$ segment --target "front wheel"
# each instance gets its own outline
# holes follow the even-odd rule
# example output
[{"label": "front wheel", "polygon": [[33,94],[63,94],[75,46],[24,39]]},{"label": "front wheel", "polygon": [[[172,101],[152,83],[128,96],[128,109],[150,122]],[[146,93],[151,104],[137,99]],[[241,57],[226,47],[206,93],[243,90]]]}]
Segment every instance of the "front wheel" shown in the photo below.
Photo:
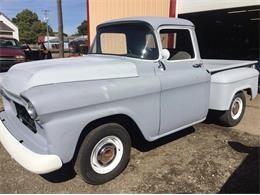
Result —
[{"label": "front wheel", "polygon": [[225,111],[223,115],[219,116],[221,117],[219,118],[221,123],[226,126],[232,127],[236,125],[240,122],[243,117],[245,110],[246,105],[246,101],[245,96],[243,92],[239,92],[233,97],[229,110]]},{"label": "front wheel", "polygon": [[102,184],[106,182],[111,180],[117,176],[124,170],[128,163],[130,157],[131,141],[130,137],[128,133],[125,128],[118,124],[110,123],[111,124],[106,124],[96,128],[89,133],[84,140],[80,148],[77,159],[75,165],[75,170],[87,183],[94,184]]}]

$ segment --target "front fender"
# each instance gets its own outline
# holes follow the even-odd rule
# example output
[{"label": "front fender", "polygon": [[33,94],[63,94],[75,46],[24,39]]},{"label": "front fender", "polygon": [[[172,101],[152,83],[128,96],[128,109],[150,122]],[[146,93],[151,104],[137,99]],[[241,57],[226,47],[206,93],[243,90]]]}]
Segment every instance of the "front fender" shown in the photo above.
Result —
[{"label": "front fender", "polygon": [[57,84],[32,88],[22,94],[29,99],[35,107],[39,117],[42,126],[45,131],[48,143],[49,152],[60,156],[63,162],[68,162],[73,156],[78,139],[82,131],[86,125],[95,120],[113,115],[122,114],[126,115],[134,120],[147,140],[158,135],[160,116],[160,83],[157,77],[153,76],[142,77],[123,79],[103,80]]},{"label": "front fender", "polygon": [[50,116],[52,119],[42,125],[46,132],[50,152],[57,155],[61,157],[63,162],[69,162],[73,156],[79,137],[81,133],[88,124],[98,119],[114,115],[122,114],[128,116],[133,119],[141,131],[144,137],[148,140],[158,135],[159,123],[159,94],[150,94],[152,95],[138,97],[124,100],[116,102],[112,102],[105,104],[95,105],[85,108],[75,110],[71,110],[68,112],[56,113],[54,117],[54,115]]}]

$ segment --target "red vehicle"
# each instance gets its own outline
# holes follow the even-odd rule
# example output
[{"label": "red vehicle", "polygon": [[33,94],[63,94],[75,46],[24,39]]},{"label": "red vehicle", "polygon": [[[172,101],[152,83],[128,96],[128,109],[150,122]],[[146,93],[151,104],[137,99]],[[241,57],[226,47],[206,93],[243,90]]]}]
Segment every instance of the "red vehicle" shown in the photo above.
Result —
[{"label": "red vehicle", "polygon": [[23,50],[21,48],[19,42],[15,39],[14,38],[0,37],[0,72],[4,72],[9,70],[10,67],[17,63],[24,62],[25,60],[25,54]]}]

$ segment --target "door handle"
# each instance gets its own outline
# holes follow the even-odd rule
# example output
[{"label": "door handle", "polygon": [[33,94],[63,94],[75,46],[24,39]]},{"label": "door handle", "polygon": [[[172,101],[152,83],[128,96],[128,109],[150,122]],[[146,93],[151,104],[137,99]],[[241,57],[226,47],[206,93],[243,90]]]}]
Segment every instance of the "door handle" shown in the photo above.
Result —
[{"label": "door handle", "polygon": [[198,68],[202,67],[202,64],[200,63],[196,64],[193,65],[194,68]]},{"label": "door handle", "polygon": [[161,61],[159,61],[158,69],[162,70],[160,71],[165,71],[166,69],[166,68],[165,64]]}]

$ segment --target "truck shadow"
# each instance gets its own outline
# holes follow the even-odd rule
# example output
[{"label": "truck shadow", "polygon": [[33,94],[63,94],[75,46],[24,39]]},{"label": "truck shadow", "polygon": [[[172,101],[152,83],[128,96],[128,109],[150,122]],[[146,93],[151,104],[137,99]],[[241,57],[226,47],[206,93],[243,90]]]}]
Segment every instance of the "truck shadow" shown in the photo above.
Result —
[{"label": "truck shadow", "polygon": [[43,174],[39,176],[43,177],[46,180],[53,183],[59,183],[67,181],[73,179],[76,175],[76,174],[73,167],[74,167],[74,163],[73,162],[69,162],[69,163],[64,164],[61,169],[58,170],[48,174]]},{"label": "truck shadow", "polygon": [[225,113],[224,112],[218,111],[209,110],[206,120],[201,123],[208,124],[214,124],[222,126],[226,126],[223,124],[218,120],[221,115]]},{"label": "truck shadow", "polygon": [[[152,142],[149,142],[145,140],[143,136],[139,134],[135,134],[135,140],[132,144],[133,147],[138,150],[142,152],[146,152],[166,144],[178,139],[179,139],[194,132],[195,131],[193,127],[189,127],[189,128],[183,130],[164,137]],[[76,175],[74,168],[75,159],[72,160],[72,161],[64,165],[61,169],[51,173],[41,175],[44,179],[50,182],[55,183],[59,183],[67,181],[73,179]]]},{"label": "truck shadow", "polygon": [[249,154],[247,156],[239,166],[233,173],[222,187],[219,193],[226,193],[224,194],[231,193],[239,194],[248,193],[252,193],[256,194],[260,192],[260,175],[259,177],[260,171],[260,147],[250,147],[242,144],[238,142],[228,142],[231,148],[232,148],[236,151],[241,153],[245,153]]},{"label": "truck shadow", "polygon": [[175,140],[179,139],[195,132],[195,129],[192,127],[190,127],[185,129],[169,135],[161,138],[155,141],[151,142],[146,141],[142,135],[136,135],[136,139],[135,140],[132,144],[134,148],[142,152],[146,152],[161,146],[171,142]]}]

